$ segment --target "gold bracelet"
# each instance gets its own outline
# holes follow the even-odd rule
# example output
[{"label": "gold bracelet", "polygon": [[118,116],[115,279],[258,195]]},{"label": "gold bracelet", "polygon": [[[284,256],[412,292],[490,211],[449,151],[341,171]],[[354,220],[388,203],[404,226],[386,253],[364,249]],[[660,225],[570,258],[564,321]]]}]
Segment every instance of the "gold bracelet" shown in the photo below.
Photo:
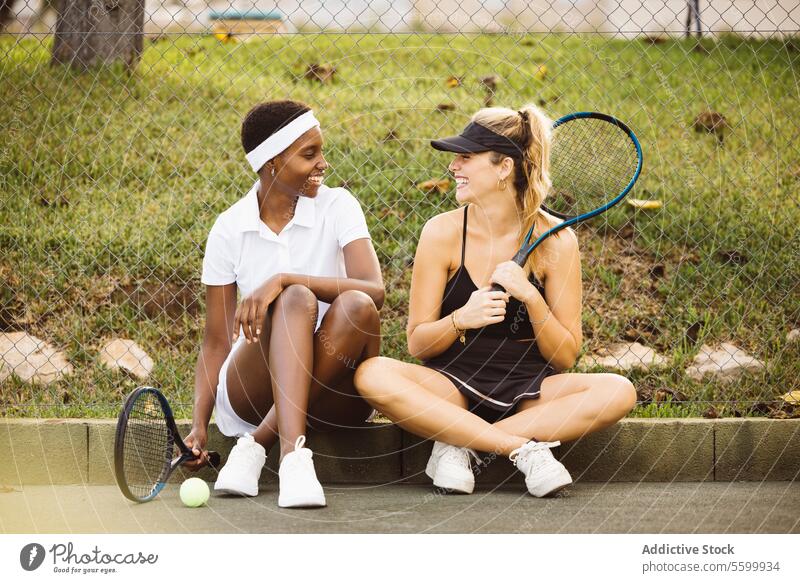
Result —
[{"label": "gold bracelet", "polygon": [[453,327],[457,334],[458,338],[462,344],[465,344],[465,331],[459,328],[456,322],[455,315],[456,309],[451,314],[451,319]]}]

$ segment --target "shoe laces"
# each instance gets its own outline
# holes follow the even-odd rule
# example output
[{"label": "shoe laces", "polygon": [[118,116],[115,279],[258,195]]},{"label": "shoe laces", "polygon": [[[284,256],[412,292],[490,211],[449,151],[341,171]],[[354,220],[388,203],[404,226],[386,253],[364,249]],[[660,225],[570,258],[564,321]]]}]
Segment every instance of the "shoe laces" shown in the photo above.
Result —
[{"label": "shoe laces", "polygon": [[266,457],[262,447],[256,442],[249,433],[238,439],[236,446],[231,451],[229,458],[233,458],[236,459],[241,458],[250,462],[261,463]]},{"label": "shoe laces", "polygon": [[516,467],[535,467],[545,464],[554,459],[549,451],[552,448],[560,445],[560,441],[548,442],[530,441],[510,453],[509,458]]},{"label": "shoe laces", "polygon": [[309,471],[313,473],[312,451],[304,446],[306,439],[305,435],[300,435],[295,442],[295,450],[285,455],[281,463],[281,468],[285,468],[294,471]]},{"label": "shoe laces", "polygon": [[458,464],[471,468],[470,457],[474,458],[477,464],[483,464],[482,460],[474,450],[469,448],[453,446],[448,444],[443,448],[440,456],[440,460],[448,460]]}]

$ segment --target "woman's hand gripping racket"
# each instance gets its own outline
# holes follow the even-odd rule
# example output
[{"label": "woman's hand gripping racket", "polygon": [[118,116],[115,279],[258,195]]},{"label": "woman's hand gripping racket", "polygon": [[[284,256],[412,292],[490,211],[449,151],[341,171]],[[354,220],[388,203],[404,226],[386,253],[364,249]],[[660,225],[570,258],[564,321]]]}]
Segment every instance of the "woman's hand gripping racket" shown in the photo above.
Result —
[{"label": "woman's hand gripping racket", "polygon": [[[115,475],[123,495],[136,502],[145,502],[151,500],[162,490],[173,471],[184,462],[199,458],[186,446],[179,433],[171,409],[164,395],[157,389],[150,387],[139,387],[130,394],[125,403],[117,422],[115,444]],[[217,452],[208,452],[209,465],[216,468],[221,458]]]},{"label": "woman's hand gripping racket", "polygon": [[[641,147],[633,131],[620,121],[606,114],[591,112],[581,112],[567,115],[554,122],[553,129],[553,141],[551,155],[551,171],[552,187],[547,199],[547,206],[542,205],[543,210],[563,220],[560,224],[548,230],[531,243],[534,228],[530,229],[522,246],[512,260],[522,267],[532,252],[548,237],[567,227],[592,218],[606,211],[617,204],[631,191],[641,172],[643,160]],[[499,284],[493,284],[492,291],[505,291]]]}]

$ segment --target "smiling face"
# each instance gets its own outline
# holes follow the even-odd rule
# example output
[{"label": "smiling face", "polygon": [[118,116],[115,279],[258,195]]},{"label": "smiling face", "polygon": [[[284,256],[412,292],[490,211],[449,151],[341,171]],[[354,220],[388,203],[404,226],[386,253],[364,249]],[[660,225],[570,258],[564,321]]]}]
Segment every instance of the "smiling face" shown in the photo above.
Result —
[{"label": "smiling face", "polygon": [[506,159],[502,164],[496,164],[491,161],[492,152],[484,152],[480,153],[472,153],[456,154],[448,168],[456,180],[456,199],[461,204],[478,202],[496,194],[498,190],[498,183],[501,179],[509,177],[511,168],[510,159]]},{"label": "smiling face", "polygon": [[324,142],[320,129],[316,127],[304,133],[287,149],[266,166],[267,177],[271,177],[270,171],[274,164],[275,174],[272,188],[280,190],[290,195],[299,196],[315,197],[322,182],[324,173],[329,166],[323,155]]}]

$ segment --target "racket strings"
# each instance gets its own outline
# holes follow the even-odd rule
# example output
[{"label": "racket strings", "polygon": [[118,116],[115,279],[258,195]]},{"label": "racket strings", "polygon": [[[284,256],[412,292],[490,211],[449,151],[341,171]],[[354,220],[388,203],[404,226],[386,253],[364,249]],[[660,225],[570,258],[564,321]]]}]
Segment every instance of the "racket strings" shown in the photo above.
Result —
[{"label": "racket strings", "polygon": [[145,498],[150,495],[167,471],[174,447],[172,436],[168,429],[164,412],[160,402],[153,393],[145,392],[138,397],[131,408],[123,444],[125,477],[129,488],[136,497]]},{"label": "racket strings", "polygon": [[633,176],[638,163],[638,154],[634,143],[626,132],[614,124],[600,119],[588,118],[579,118],[563,124],[554,131],[551,159],[551,177],[553,185],[545,203],[552,210],[571,216],[584,214],[604,205],[624,190]]}]

